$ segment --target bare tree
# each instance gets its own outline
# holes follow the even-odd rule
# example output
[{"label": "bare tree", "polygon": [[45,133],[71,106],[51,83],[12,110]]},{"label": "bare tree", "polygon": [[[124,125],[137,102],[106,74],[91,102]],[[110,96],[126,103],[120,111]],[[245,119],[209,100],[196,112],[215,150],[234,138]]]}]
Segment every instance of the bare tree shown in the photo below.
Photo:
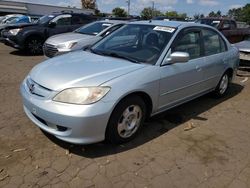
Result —
[{"label": "bare tree", "polygon": [[96,0],[81,0],[82,6],[83,8],[90,9],[97,9]]}]

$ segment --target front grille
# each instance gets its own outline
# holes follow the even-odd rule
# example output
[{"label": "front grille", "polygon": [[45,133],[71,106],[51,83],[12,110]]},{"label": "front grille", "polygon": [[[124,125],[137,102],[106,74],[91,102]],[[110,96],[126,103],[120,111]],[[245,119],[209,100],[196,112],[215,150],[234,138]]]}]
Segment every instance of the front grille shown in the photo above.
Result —
[{"label": "front grille", "polygon": [[43,98],[48,96],[50,94],[51,90],[40,85],[35,82],[30,78],[29,77],[26,81],[27,90],[32,94],[40,97],[44,97]]},{"label": "front grille", "polygon": [[43,47],[44,54],[48,57],[50,57],[50,58],[55,56],[58,51],[56,47],[53,45],[45,43]]}]

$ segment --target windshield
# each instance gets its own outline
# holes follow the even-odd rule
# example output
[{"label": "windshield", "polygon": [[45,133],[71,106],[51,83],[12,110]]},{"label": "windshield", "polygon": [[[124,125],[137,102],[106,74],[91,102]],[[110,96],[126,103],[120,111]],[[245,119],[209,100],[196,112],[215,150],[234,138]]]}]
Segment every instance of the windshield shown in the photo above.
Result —
[{"label": "windshield", "polygon": [[11,22],[13,20],[17,18],[18,17],[10,17],[6,19],[2,22],[6,24]]},{"label": "windshield", "polygon": [[112,25],[111,23],[105,22],[96,22],[89,24],[82,27],[76,30],[75,32],[83,34],[94,35],[96,35],[106,28]]},{"label": "windshield", "polygon": [[155,64],[160,56],[164,48],[168,43],[172,36],[175,30],[175,28],[170,27],[149,25],[135,24],[130,24],[124,26],[113,33],[92,47],[91,50],[92,52],[97,54],[111,56],[126,59],[132,62],[142,63]]},{"label": "windshield", "polygon": [[205,19],[200,19],[195,22],[197,23],[204,24],[212,26],[216,28],[218,28],[220,24],[220,21],[219,20]]},{"label": "windshield", "polygon": [[30,23],[30,21],[29,17],[25,16],[21,16],[23,17],[19,17],[14,19],[7,23],[11,24],[22,23]]},{"label": "windshield", "polygon": [[43,16],[39,19],[37,23],[39,24],[43,24],[48,22],[54,18],[56,16],[54,15],[47,15]]}]

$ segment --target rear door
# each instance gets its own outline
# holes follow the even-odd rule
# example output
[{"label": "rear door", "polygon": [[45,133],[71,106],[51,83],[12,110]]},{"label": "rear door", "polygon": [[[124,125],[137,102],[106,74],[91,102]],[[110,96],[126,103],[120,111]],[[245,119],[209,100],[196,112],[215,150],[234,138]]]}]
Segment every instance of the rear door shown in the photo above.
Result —
[{"label": "rear door", "polygon": [[159,108],[160,110],[177,104],[189,99],[193,97],[202,92],[202,88],[203,74],[201,66],[204,64],[205,59],[203,55],[202,45],[201,40],[201,29],[191,28],[193,29],[187,29],[180,33],[178,35],[171,47],[171,53],[176,52],[185,52],[189,53],[190,57],[189,61],[185,63],[177,63],[164,66],[161,67],[160,93],[159,102]]},{"label": "rear door", "polygon": [[202,32],[204,44],[204,53],[206,57],[204,64],[202,67],[204,74],[204,89],[210,89],[216,87],[216,86],[220,79],[226,66],[227,61],[229,57],[224,56],[226,51],[227,51],[227,47],[225,42],[223,38],[221,37],[219,33],[211,29],[205,28],[201,30],[203,31]]},{"label": "rear door", "polygon": [[81,27],[82,26],[92,22],[93,21],[94,21],[93,17],[91,17],[87,15],[83,15],[73,14],[72,16],[72,20],[71,31],[73,31]]},{"label": "rear door", "polygon": [[64,14],[66,15],[60,15],[54,18],[51,22],[55,22],[56,24],[56,26],[54,27],[49,27],[48,32],[49,32],[49,36],[50,36],[63,33],[70,32],[72,30],[71,27],[71,20],[72,16],[68,14]]}]

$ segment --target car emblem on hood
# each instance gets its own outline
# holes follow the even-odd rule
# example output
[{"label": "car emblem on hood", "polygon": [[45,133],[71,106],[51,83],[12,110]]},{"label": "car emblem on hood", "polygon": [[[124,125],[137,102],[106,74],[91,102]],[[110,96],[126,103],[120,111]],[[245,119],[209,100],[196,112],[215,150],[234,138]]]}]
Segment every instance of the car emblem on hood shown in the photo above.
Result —
[{"label": "car emblem on hood", "polygon": [[35,89],[35,85],[34,84],[30,84],[29,87],[29,91],[33,94]]}]

